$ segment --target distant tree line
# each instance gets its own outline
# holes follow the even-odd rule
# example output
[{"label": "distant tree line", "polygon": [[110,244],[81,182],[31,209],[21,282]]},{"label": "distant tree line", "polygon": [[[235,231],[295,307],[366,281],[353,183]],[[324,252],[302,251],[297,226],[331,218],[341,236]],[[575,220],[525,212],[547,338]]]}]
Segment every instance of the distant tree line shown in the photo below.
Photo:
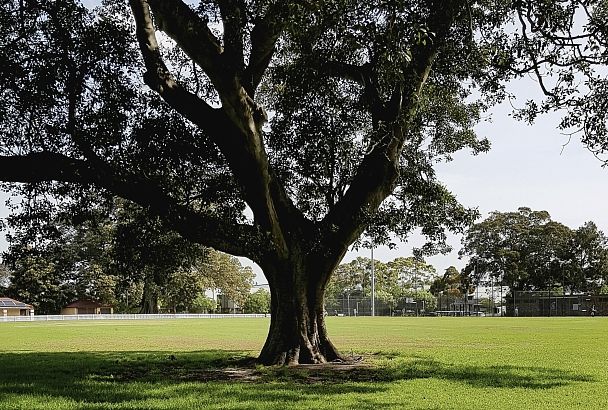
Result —
[{"label": "distant tree line", "polygon": [[[515,212],[492,212],[488,218],[471,226],[464,234],[460,256],[468,258],[466,266],[460,270],[453,266],[448,267],[440,277],[434,267],[415,257],[401,257],[389,262],[374,261],[375,275],[375,297],[378,302],[394,307],[401,298],[415,296],[417,300],[425,300],[427,306],[448,307],[457,300],[473,292],[477,286],[503,286],[515,291],[553,290],[571,294],[585,292],[602,294],[608,293],[608,237],[592,222],[587,222],[575,230],[553,220],[547,211],[534,211],[523,206]],[[338,267],[328,286],[327,298],[331,300],[350,298],[371,298],[371,259],[360,257]]]},{"label": "distant tree line", "polygon": [[[424,301],[427,310],[435,309],[435,299],[428,290],[436,276],[435,268],[417,257],[399,257],[391,261],[385,263],[374,259],[375,295],[376,301],[394,310],[404,298],[409,298]],[[364,257],[359,257],[350,262],[339,265],[328,285],[326,293],[326,300],[331,301],[349,298],[356,299],[371,299],[372,259]]]},{"label": "distant tree line", "polygon": [[[68,303],[79,298],[93,299],[114,305],[117,311],[155,313],[160,309],[172,312],[212,312],[217,310],[217,302],[205,295],[207,290],[214,289],[230,298],[246,313],[270,313],[270,294],[264,288],[252,293],[253,273],[250,268],[243,267],[236,258],[187,241],[167,228],[160,219],[151,219],[136,206],[120,200],[98,201],[95,207],[80,207],[76,204],[51,204],[38,197],[36,201],[6,219],[9,247],[0,266],[0,293],[32,303],[39,313],[55,313]],[[461,271],[450,265],[440,277],[433,266],[416,257],[400,257],[388,262],[374,261],[376,300],[394,310],[405,297],[424,302],[427,310],[435,308],[438,302],[445,306],[470,293],[479,285],[507,286],[513,291],[556,290],[571,294],[581,292],[608,293],[608,238],[592,221],[576,229],[552,220],[548,212],[521,208],[514,212],[492,212],[488,218],[471,226],[465,234],[460,255],[470,260]],[[326,300],[371,299],[372,259],[359,257],[350,262],[339,265],[327,287]]]},{"label": "distant tree line", "polygon": [[112,305],[120,312],[158,313],[160,309],[172,312],[212,312],[217,310],[217,302],[205,295],[207,290],[217,290],[242,307],[249,298],[254,276],[250,268],[241,266],[240,262],[234,257],[188,241],[166,227],[159,218],[150,218],[138,207],[122,200],[97,201],[95,207],[80,207],[76,204],[53,204],[38,196],[19,212],[15,212],[7,220],[9,249],[3,254],[3,264],[0,270],[0,292],[32,304],[38,313],[56,313],[65,305],[76,299],[91,299]]},{"label": "distant tree line", "polygon": [[534,211],[529,208],[523,207],[514,212],[493,212],[484,221],[474,224],[468,231],[463,239],[463,247],[459,254],[470,258],[462,273],[461,283],[476,284],[491,281],[508,287],[513,291],[558,290],[571,294],[583,292],[606,293],[608,280],[608,238],[593,222],[587,222],[578,228],[572,229],[562,223],[553,221],[547,211]]}]

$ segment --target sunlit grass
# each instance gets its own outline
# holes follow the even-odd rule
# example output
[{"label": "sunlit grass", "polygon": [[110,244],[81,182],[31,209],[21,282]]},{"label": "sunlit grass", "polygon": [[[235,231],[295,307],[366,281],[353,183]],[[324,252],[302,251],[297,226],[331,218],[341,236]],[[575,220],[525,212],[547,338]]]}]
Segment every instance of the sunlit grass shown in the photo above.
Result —
[{"label": "sunlit grass", "polygon": [[283,369],[254,367],[250,360],[262,346],[268,326],[268,319],[243,319],[148,321],[107,321],[0,323],[0,409],[354,409],[608,409],[608,318],[329,318],[328,326],[334,342],[347,355],[364,355],[366,366],[348,370],[295,368]]}]

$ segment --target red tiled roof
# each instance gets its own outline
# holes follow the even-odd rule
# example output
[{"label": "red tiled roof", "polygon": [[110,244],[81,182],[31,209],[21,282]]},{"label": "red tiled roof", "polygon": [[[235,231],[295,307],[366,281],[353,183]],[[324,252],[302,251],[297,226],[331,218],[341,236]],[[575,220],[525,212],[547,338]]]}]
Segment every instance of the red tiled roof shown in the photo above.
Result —
[{"label": "red tiled roof", "polygon": [[0,308],[16,308],[27,309],[31,309],[34,307],[33,306],[13,299],[5,297],[0,297]]},{"label": "red tiled roof", "polygon": [[64,307],[69,308],[92,308],[109,307],[109,305],[104,305],[96,301],[90,300],[77,300],[73,302]]}]

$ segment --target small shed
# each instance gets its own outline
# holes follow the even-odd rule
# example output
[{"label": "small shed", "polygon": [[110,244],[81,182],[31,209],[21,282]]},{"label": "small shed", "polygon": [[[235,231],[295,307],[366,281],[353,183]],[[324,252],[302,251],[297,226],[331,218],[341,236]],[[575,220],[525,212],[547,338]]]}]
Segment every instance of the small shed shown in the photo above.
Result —
[{"label": "small shed", "polygon": [[93,300],[87,300],[81,299],[73,302],[61,309],[61,315],[71,315],[94,314],[113,314],[113,307],[109,305],[105,305]]},{"label": "small shed", "polygon": [[34,314],[34,310],[33,306],[7,297],[0,297],[0,316],[4,317],[9,316],[29,316]]}]

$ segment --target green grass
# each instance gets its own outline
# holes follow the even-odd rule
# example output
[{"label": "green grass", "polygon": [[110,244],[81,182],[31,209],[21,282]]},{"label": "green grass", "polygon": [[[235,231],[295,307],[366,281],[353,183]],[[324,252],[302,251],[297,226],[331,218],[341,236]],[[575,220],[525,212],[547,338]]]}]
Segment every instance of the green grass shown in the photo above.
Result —
[{"label": "green grass", "polygon": [[[328,326],[334,343],[346,354],[363,355],[368,366],[350,370],[253,367],[248,360],[261,348],[268,326],[267,319],[241,319],[150,321],[108,321],[0,323],[0,409],[287,409],[604,409],[608,408],[608,318],[329,318]],[[243,374],[225,369],[244,369]]]}]

